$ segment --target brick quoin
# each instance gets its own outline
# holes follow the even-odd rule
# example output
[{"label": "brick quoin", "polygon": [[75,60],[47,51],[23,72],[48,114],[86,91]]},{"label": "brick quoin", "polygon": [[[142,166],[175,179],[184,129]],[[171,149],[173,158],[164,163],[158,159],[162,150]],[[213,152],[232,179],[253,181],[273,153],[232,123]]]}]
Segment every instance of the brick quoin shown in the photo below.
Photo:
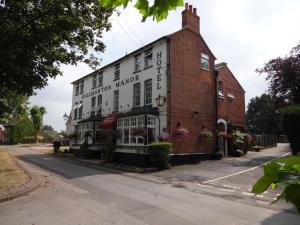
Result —
[{"label": "brick quoin", "polygon": [[[231,122],[228,124],[242,128],[245,128],[245,91],[236,79],[225,63],[220,63],[222,64],[217,65],[218,75],[218,80],[223,82],[223,90],[224,98],[218,98],[218,118],[223,119]],[[233,100],[227,97],[228,93],[232,93],[235,97]]]},{"label": "brick quoin", "polygon": [[[216,77],[214,69],[215,58],[199,33],[199,18],[196,14],[196,9],[192,10],[192,6],[187,5],[182,14],[182,24],[183,26],[181,30],[169,36],[169,76],[168,89],[169,93],[168,98],[169,103],[168,108],[168,130],[171,138],[173,153],[212,153],[215,149],[215,136],[210,140],[204,139],[199,136],[202,129],[207,129],[214,134],[216,130]],[[209,57],[209,70],[202,69],[200,63],[201,53],[206,53]],[[176,135],[176,131],[178,124],[189,131],[187,137],[183,137]]]}]

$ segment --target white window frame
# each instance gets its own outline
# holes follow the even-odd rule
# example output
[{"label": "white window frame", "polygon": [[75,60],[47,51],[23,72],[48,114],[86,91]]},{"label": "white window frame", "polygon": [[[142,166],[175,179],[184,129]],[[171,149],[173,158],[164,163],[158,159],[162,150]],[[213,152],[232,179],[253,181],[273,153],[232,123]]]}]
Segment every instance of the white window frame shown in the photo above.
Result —
[{"label": "white window frame", "polygon": [[[206,53],[201,53],[201,58],[200,62],[201,64],[201,68],[206,69],[204,70],[209,70],[209,55],[205,54]],[[206,65],[208,66],[205,66]]]},{"label": "white window frame", "polygon": [[96,96],[93,96],[91,99],[91,107],[93,110],[96,106]]},{"label": "white window frame", "polygon": [[[148,115],[143,114],[143,115],[134,116],[130,117],[119,118],[117,121],[117,132],[121,132],[121,140],[117,138],[117,145],[134,146],[145,146],[144,141],[144,137],[140,136],[134,136],[136,137],[131,136],[131,130],[135,128],[136,128],[154,129],[154,132],[156,132],[156,116],[152,115]],[[124,143],[124,130],[128,128],[129,134],[129,139],[128,143]],[[143,143],[138,143],[138,139],[143,139]],[[145,118],[147,116],[147,124],[149,125],[145,125]],[[148,146],[150,144],[147,139]],[[156,136],[156,133],[154,133],[154,136]]]},{"label": "white window frame", "polygon": [[137,107],[141,106],[141,84],[139,81],[137,84],[136,82],[133,86],[133,107]]},{"label": "white window frame", "polygon": [[98,87],[104,86],[103,85],[103,72],[100,72],[98,76]]},{"label": "white window frame", "polygon": [[103,99],[102,94],[99,94],[97,97],[97,106],[98,108],[102,108],[102,102],[103,101],[102,97]]},{"label": "white window frame", "polygon": [[119,112],[119,90],[115,90],[113,93],[113,111],[117,112],[118,110]]},{"label": "white window frame", "polygon": [[84,81],[81,81],[80,84],[80,94],[84,93]]},{"label": "white window frame", "polygon": [[115,69],[114,74],[114,80],[119,80],[120,78],[120,63],[119,63],[115,65],[114,68]]},{"label": "white window frame", "polygon": [[134,60],[134,72],[140,71],[142,69],[141,54],[137,54],[139,55],[135,55]]},{"label": "white window frame", "polygon": [[153,60],[152,48],[147,50],[144,52],[144,69],[148,68],[152,66]]},{"label": "white window frame", "polygon": [[93,75],[92,80],[92,89],[95,89],[97,86],[97,75]]},{"label": "white window frame", "polygon": [[152,79],[147,79],[149,80],[144,81],[144,104],[147,105],[152,105],[152,93],[153,95],[152,90],[153,92],[152,88],[153,89],[152,83]]},{"label": "white window frame", "polygon": [[76,83],[75,86],[75,96],[79,95],[79,83]]}]

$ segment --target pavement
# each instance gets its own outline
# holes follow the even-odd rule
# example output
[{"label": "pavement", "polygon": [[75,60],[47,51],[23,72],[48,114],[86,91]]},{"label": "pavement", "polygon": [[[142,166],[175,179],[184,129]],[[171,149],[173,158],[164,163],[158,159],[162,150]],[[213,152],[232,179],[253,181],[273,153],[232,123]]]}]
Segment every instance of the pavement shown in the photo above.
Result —
[{"label": "pavement", "polygon": [[[194,165],[183,166],[189,171],[190,166],[194,172],[191,176],[196,176],[200,183],[193,180],[186,181],[188,172],[181,167],[175,167],[168,171],[146,174],[136,174],[103,168],[91,168],[58,159],[41,153],[25,147],[9,147],[10,151],[14,153],[18,159],[22,160],[33,175],[37,177],[40,183],[40,187],[26,196],[8,202],[0,203],[0,225],[38,225],[65,224],[80,225],[113,224],[140,225],[149,224],[158,225],[162,224],[183,225],[201,224],[206,225],[253,225],[257,224],[266,225],[277,225],[281,224],[298,225],[300,216],[284,209],[277,209],[251,204],[249,200],[242,201],[218,195],[199,189],[192,190],[191,186],[208,185],[202,183],[208,181],[228,175],[228,171],[221,170],[221,164],[229,170],[230,166],[226,164],[227,159],[220,161],[209,161]],[[204,163],[212,167],[208,171],[220,165],[220,169],[215,174],[205,175],[205,171],[196,173],[197,167],[204,169]],[[185,181],[177,180],[168,182],[174,171],[180,177],[184,174]],[[231,173],[239,170],[247,166],[238,165],[239,169],[230,169]]]}]

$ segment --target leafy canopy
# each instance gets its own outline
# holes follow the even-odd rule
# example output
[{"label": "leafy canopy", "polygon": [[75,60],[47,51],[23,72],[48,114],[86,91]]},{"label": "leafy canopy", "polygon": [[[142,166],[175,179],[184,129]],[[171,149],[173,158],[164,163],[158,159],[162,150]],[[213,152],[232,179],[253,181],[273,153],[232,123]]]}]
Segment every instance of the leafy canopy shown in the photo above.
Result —
[{"label": "leafy canopy", "polygon": [[88,0],[84,1],[76,0],[49,0],[45,1],[35,0],[11,0],[6,2],[6,5],[0,9],[0,80],[0,96],[5,96],[9,90],[17,90],[20,95],[32,95],[35,89],[43,88],[47,83],[48,79],[61,75],[60,64],[75,64],[79,62],[83,62],[88,64],[93,67],[97,66],[99,62],[94,55],[97,52],[103,52],[105,47],[101,40],[103,32],[109,30],[111,25],[108,20],[114,10],[101,7],[97,0]]},{"label": "leafy canopy", "polygon": [[39,132],[41,130],[43,123],[43,117],[46,112],[46,109],[44,107],[34,106],[30,109],[30,113],[34,129],[35,132]]},{"label": "leafy canopy", "polygon": [[277,106],[280,107],[283,105],[292,104],[300,104],[300,47],[300,43],[295,47],[291,51],[287,56],[283,58],[279,57],[271,60],[265,64],[263,68],[255,70],[261,74],[266,73],[267,75],[266,80],[269,81],[269,92],[274,100]]},{"label": "leafy canopy", "polygon": [[261,134],[279,134],[280,132],[280,126],[279,128],[280,120],[279,113],[276,111],[274,102],[271,97],[272,96],[265,94],[260,95],[262,96],[258,96],[251,99],[248,105],[246,114],[247,126],[248,131],[252,133]]},{"label": "leafy canopy", "polygon": [[[143,16],[142,21],[145,21],[148,17],[152,17],[158,21],[160,21],[166,18],[167,18],[169,10],[174,10],[178,7],[183,5],[183,0],[154,0],[153,5],[152,3],[151,5],[149,0],[137,0],[134,6],[142,15]],[[114,8],[120,6],[124,6],[122,7],[126,8],[129,2],[132,2],[132,0],[99,0],[99,3],[103,6],[109,8]]]},{"label": "leafy canopy", "polygon": [[300,156],[290,156],[282,159],[274,160],[264,166],[264,174],[254,185],[252,189],[252,193],[258,194],[262,193],[267,190],[271,185],[272,189],[281,188],[282,191],[275,202],[281,199],[283,199],[294,204],[300,214]]}]

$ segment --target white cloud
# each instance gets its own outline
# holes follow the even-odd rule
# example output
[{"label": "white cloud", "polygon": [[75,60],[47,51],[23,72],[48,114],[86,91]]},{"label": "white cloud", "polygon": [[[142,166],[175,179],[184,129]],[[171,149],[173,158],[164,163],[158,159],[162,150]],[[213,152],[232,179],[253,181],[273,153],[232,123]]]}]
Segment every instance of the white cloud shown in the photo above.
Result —
[{"label": "white cloud", "polygon": [[[200,29],[202,35],[214,54],[218,58],[218,62],[225,61],[242,85],[246,91],[246,100],[258,95],[266,91],[267,85],[263,77],[255,73],[255,69],[261,66],[270,59],[279,56],[284,56],[298,43],[300,35],[300,14],[298,13],[300,6],[300,0],[281,1],[277,0],[226,0],[216,0],[212,1],[202,0],[192,0],[188,2],[198,9],[198,15],[200,15]],[[181,29],[181,12],[183,8],[180,8],[176,11],[171,12],[167,20],[157,23],[150,18],[144,23],[141,22],[141,16],[130,4],[126,10],[120,9],[122,13],[118,18],[115,14],[112,18],[112,28],[108,33],[104,34],[103,40],[107,47],[105,52],[98,55],[102,60],[102,65],[105,65],[146,44],[151,42],[156,39]],[[59,130],[64,129],[64,123],[62,116],[65,112],[69,114],[71,106],[72,88],[71,82],[92,71],[90,68],[83,64],[76,66],[63,66],[64,76],[49,81],[49,85],[44,89],[37,92],[37,95],[31,98],[31,105],[36,104],[46,106],[48,112],[45,118],[45,123],[50,124]]]}]

